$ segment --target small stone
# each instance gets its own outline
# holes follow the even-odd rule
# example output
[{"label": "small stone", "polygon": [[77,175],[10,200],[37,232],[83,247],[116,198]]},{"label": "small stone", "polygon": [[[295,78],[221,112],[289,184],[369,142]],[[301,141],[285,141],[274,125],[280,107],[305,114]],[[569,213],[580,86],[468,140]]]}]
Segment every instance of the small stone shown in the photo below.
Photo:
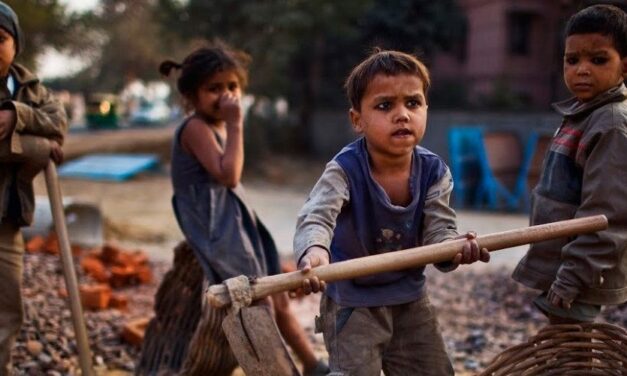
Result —
[{"label": "small stone", "polygon": [[26,347],[28,351],[33,357],[37,357],[42,352],[43,348],[43,346],[41,342],[33,340],[31,340],[26,343]]}]

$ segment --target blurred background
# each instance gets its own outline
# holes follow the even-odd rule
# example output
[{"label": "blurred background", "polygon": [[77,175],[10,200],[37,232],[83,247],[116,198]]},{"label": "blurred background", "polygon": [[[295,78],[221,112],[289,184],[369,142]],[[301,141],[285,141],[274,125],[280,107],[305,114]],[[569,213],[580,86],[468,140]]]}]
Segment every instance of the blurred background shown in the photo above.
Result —
[{"label": "blurred background", "polygon": [[[426,63],[432,74],[427,132],[422,145],[443,157],[451,168],[455,182],[453,196],[460,231],[475,230],[479,235],[523,227],[528,223],[529,192],[537,180],[549,138],[562,121],[549,104],[568,97],[562,78],[563,29],[569,17],[583,7],[598,3],[616,4],[627,11],[626,0],[263,0],[4,0],[18,13],[27,43],[17,60],[37,73],[65,104],[72,125],[63,147],[67,161],[59,167],[71,242],[85,247],[77,272],[83,285],[94,284],[93,270],[85,267],[104,243],[107,249],[123,249],[150,260],[151,271],[132,278],[132,286],[114,286],[118,308],[102,303],[86,312],[97,367],[125,373],[97,373],[109,375],[126,375],[133,371],[142,337],[130,341],[125,335],[138,319],[145,324],[152,313],[155,290],[172,260],[172,248],[183,239],[172,211],[169,172],[170,147],[173,131],[185,114],[175,88],[176,76],[163,80],[156,67],[164,58],[180,61],[199,45],[219,39],[252,55],[250,85],[244,99],[246,164],[244,178],[248,199],[271,232],[287,266],[293,268],[292,243],[296,215],[328,160],[355,137],[349,123],[343,83],[351,68],[376,46],[414,53]],[[476,374],[494,355],[532,335],[545,321],[529,303],[535,293],[514,283],[508,275],[526,250],[525,246],[494,254],[490,264],[473,266],[445,275],[429,270],[430,296],[440,311],[446,343],[458,375]],[[25,274],[28,316],[16,348],[15,361],[17,374],[41,374],[50,370],[72,375],[77,364],[69,345],[72,335],[59,330],[64,320],[62,295],[49,286],[62,286],[55,247],[41,246],[54,243],[44,181],[41,176],[34,182],[38,201],[34,228],[24,231],[29,239]],[[326,357],[321,337],[313,334],[313,317],[317,310],[317,295],[292,302],[320,357]],[[604,312],[604,321],[627,323],[627,304]],[[53,329],[42,332],[43,321]]]},{"label": "blurred background", "polygon": [[[354,136],[348,122],[343,82],[351,68],[376,46],[414,53],[426,62],[434,79],[430,95],[429,127],[423,145],[445,158],[453,169],[458,185],[456,205],[495,207],[494,199],[482,198],[479,175],[488,167],[512,196],[504,198],[506,208],[523,209],[525,204],[514,205],[514,196],[523,200],[521,173],[536,174],[542,150],[537,144],[559,124],[559,119],[550,109],[551,102],[568,97],[561,76],[562,32],[566,20],[578,9],[594,3],[612,3],[626,8],[624,0],[400,0],[393,3],[381,0],[310,1],[302,0],[235,1],[217,0],[7,0],[19,15],[26,39],[26,49],[17,59],[38,73],[66,104],[73,129],[122,129],[128,127],[176,124],[183,114],[173,79],[162,81],[155,67],[166,57],[181,61],[193,48],[218,38],[252,55],[251,80],[245,103],[248,108],[246,126],[247,168],[254,169],[269,155],[295,155],[322,160],[330,158]],[[453,149],[454,139],[470,140],[457,131],[472,128],[483,138],[485,133],[500,132],[481,157],[479,142],[466,151]]]}]

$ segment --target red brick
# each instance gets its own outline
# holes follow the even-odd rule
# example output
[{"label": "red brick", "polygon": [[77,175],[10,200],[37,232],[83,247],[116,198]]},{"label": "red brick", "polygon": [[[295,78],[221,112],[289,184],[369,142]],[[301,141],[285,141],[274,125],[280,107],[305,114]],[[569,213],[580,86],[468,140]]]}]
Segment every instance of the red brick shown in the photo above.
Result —
[{"label": "red brick", "polygon": [[138,282],[142,284],[148,284],[152,282],[153,280],[153,274],[151,268],[147,265],[141,265],[137,267],[136,266],[137,276]]},{"label": "red brick", "polygon": [[99,282],[108,282],[110,278],[110,274],[101,260],[93,256],[86,256],[81,259],[80,263],[82,268],[85,273],[93,278]]},{"label": "red brick", "polygon": [[42,236],[37,235],[31,239],[27,242],[25,247],[27,251],[27,252],[32,253],[41,252],[44,248],[46,241]]},{"label": "red brick", "polygon": [[56,233],[52,232],[51,232],[47,238],[44,247],[44,251],[51,254],[58,255],[59,253],[59,242]]},{"label": "red brick", "polygon": [[111,287],[116,288],[127,286],[136,282],[137,278],[137,272],[135,268],[131,266],[127,267],[114,266],[110,267],[111,277],[109,281]]},{"label": "red brick", "polygon": [[143,318],[135,320],[126,323],[123,327],[121,334],[122,339],[128,343],[138,347],[142,344],[145,332],[145,330],[149,323],[150,319],[148,318]]},{"label": "red brick", "polygon": [[118,247],[114,245],[110,244],[105,244],[102,248],[101,255],[101,259],[104,263],[109,264],[113,264],[122,250]]},{"label": "red brick", "polygon": [[111,298],[109,303],[109,307],[123,311],[126,311],[128,308],[128,299],[126,295],[124,294],[115,294],[115,293],[111,295]]},{"label": "red brick", "polygon": [[97,310],[104,309],[108,307],[111,296],[111,288],[106,284],[97,284],[93,285],[83,285],[79,287],[80,294],[82,303],[85,308]]}]

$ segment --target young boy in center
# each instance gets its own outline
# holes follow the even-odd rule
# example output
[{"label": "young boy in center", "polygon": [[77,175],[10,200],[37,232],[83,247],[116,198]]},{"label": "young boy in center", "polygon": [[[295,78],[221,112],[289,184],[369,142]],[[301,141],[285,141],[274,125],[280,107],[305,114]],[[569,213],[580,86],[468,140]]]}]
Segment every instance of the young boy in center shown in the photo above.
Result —
[{"label": "young boy in center", "polygon": [[524,285],[543,291],[533,302],[553,324],[591,322],[600,312],[602,305],[627,302],[627,170],[627,90],[622,80],[627,71],[627,14],[617,7],[605,5],[596,5],[584,9],[573,16],[567,24],[563,68],[565,83],[574,98],[554,104],[554,108],[563,116],[562,124],[557,130],[545,157],[542,176],[532,195],[531,225],[600,214],[608,216],[608,230],[533,244],[514,272],[513,278]]},{"label": "young boy in center", "polygon": [[[449,205],[452,182],[450,171],[440,157],[419,146],[425,131],[427,116],[427,94],[430,84],[429,74],[425,66],[413,56],[402,52],[377,50],[350,72],[345,86],[351,107],[349,114],[354,130],[362,136],[347,146],[329,162],[299,214],[294,242],[294,249],[299,269],[306,272],[315,267],[335,262],[441,242],[458,237],[455,212]],[[383,274],[327,284],[316,277],[304,281],[302,288],[307,293],[326,290],[322,298],[317,329],[323,333],[333,375],[379,375],[382,369],[386,375],[453,375],[453,369],[446,353],[435,314],[426,293],[424,267]],[[461,235],[469,240],[453,260],[436,265],[442,271],[454,270],[459,264],[490,260],[486,249],[479,250],[473,234]]]}]

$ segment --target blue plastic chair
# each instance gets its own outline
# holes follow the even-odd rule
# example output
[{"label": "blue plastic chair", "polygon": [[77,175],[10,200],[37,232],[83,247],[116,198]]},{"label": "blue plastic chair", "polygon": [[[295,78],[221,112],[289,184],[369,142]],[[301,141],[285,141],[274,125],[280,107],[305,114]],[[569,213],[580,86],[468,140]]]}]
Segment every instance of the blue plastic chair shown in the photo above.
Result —
[{"label": "blue plastic chair", "polygon": [[454,183],[453,194],[453,202],[456,207],[468,207],[479,208],[479,203],[476,199],[477,188],[480,182],[482,162],[478,151],[483,149],[483,143],[482,138],[483,126],[474,125],[463,126],[463,125],[451,127],[448,132],[449,162]]},{"label": "blue plastic chair", "polygon": [[[502,183],[495,175],[493,170],[490,165],[486,147],[484,142],[478,153],[481,163],[481,177],[476,196],[476,200],[480,205],[484,205],[488,208],[494,210],[498,209],[517,210],[527,210],[529,206],[529,191],[527,182],[531,161],[535,153],[538,137],[538,133],[532,132],[522,147],[520,159],[520,164],[517,168],[517,173],[513,184],[510,189]],[[486,135],[484,134],[482,138],[484,141]],[[517,152],[514,150],[509,150],[509,152]]]},{"label": "blue plastic chair", "polygon": [[529,191],[527,181],[531,162],[535,152],[538,138],[538,134],[534,132],[529,136],[522,148],[519,166],[516,166],[516,175],[514,184],[509,188],[497,178],[491,167],[485,143],[485,137],[487,132],[483,126],[455,126],[450,129],[448,134],[449,152],[449,163],[454,181],[453,200],[455,207],[487,208],[493,210],[501,209],[512,210],[527,210],[529,206]]}]

